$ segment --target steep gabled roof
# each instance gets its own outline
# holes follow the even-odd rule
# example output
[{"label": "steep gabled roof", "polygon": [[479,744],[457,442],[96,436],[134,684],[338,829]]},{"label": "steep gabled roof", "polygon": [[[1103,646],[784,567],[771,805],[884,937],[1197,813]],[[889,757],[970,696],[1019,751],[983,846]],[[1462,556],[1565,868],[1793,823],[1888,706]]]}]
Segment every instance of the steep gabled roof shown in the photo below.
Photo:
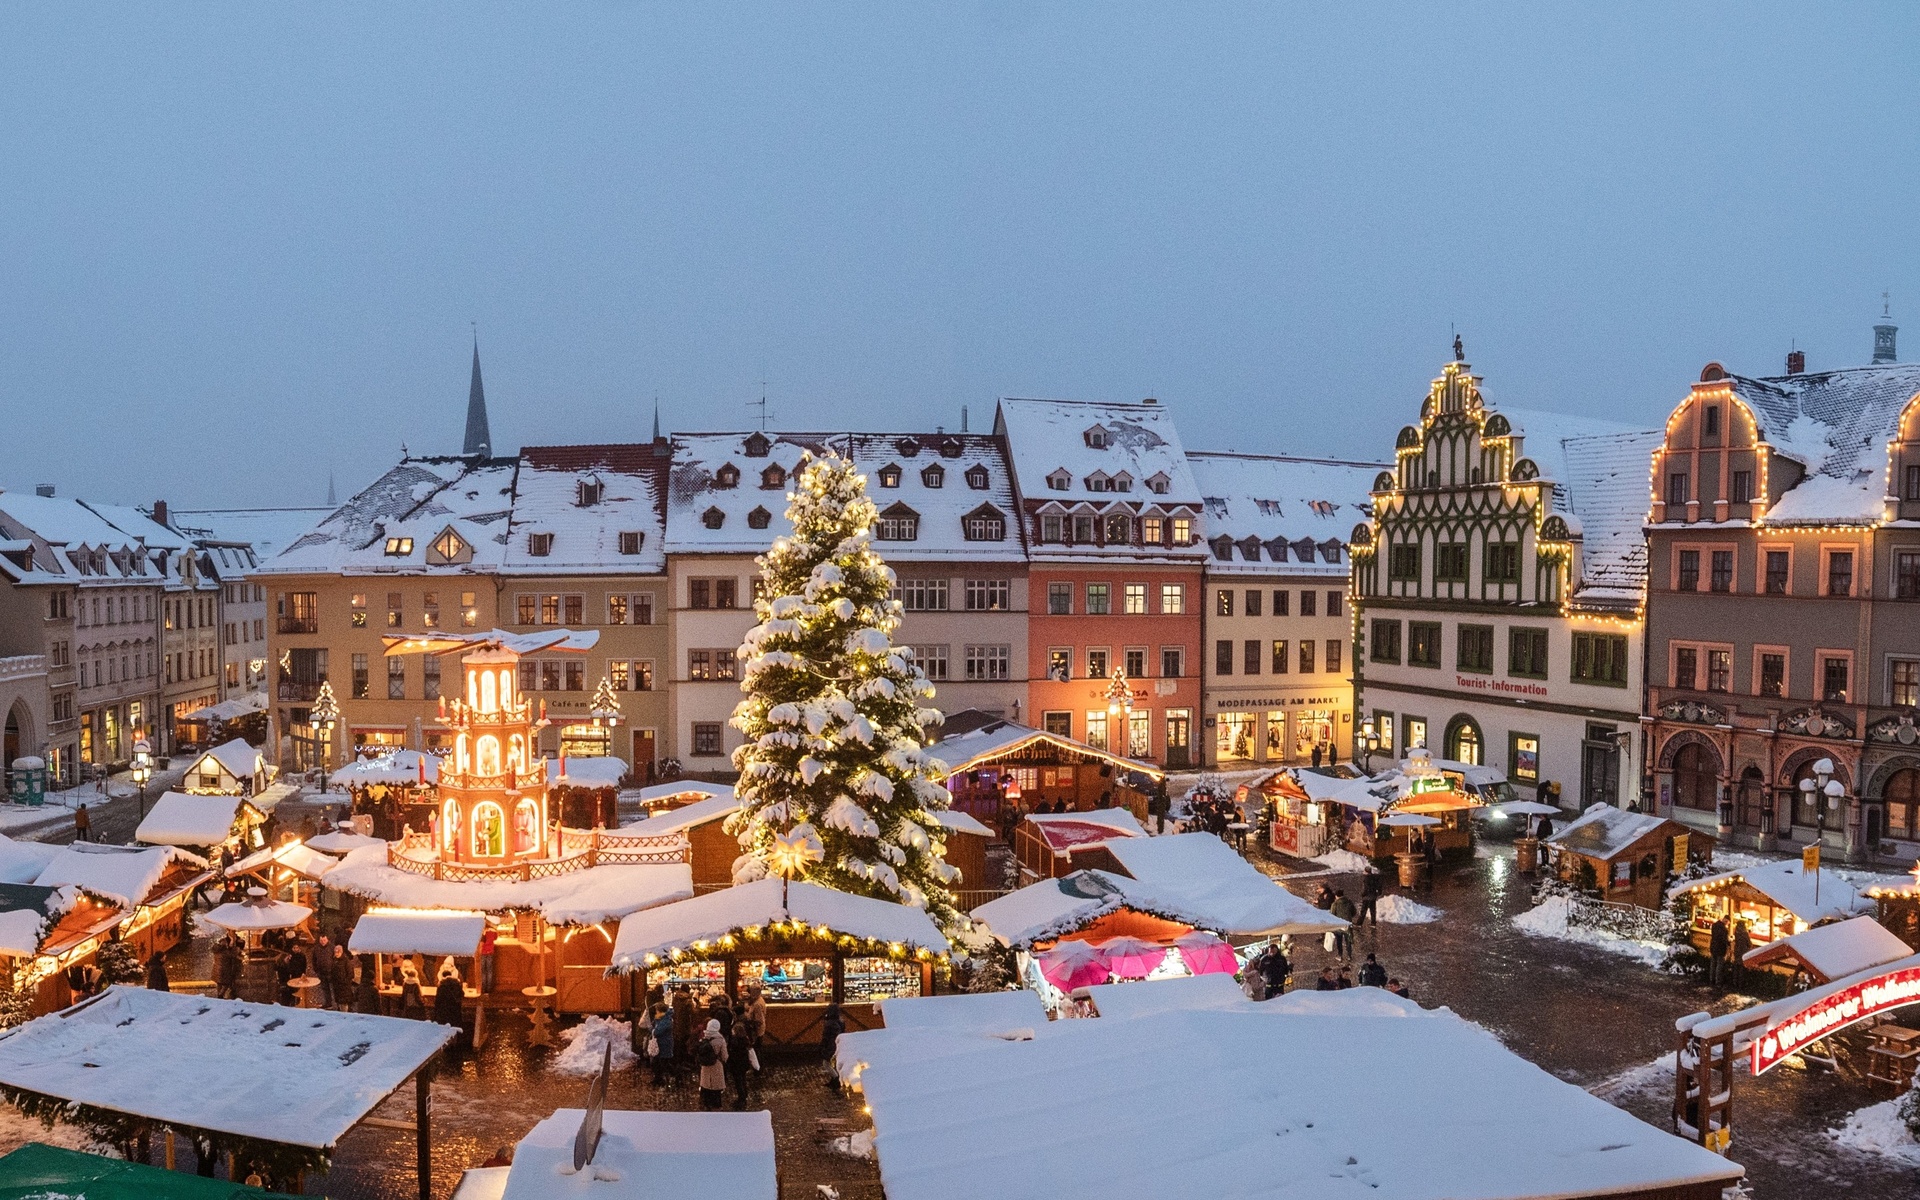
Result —
[{"label": "steep gabled roof", "polygon": [[1873,521],[1884,516],[1890,448],[1899,435],[1900,416],[1920,394],[1920,363],[1893,363],[1779,377],[1726,376],[1730,388],[1754,413],[1765,441],[1777,452],[1803,465],[1808,477],[1785,493],[1764,517],[1765,524],[1814,524],[1830,521]]},{"label": "steep gabled roof", "polygon": [[[1185,456],[1204,501],[1205,534],[1211,547],[1220,537],[1231,558],[1213,557],[1209,570],[1270,573],[1276,571],[1344,577],[1350,568],[1344,559],[1329,563],[1317,547],[1328,539],[1343,543],[1355,525],[1368,519],[1371,489],[1376,476],[1391,465],[1262,455],[1191,451]],[[1311,560],[1303,559],[1292,547],[1307,540],[1316,548]]]}]

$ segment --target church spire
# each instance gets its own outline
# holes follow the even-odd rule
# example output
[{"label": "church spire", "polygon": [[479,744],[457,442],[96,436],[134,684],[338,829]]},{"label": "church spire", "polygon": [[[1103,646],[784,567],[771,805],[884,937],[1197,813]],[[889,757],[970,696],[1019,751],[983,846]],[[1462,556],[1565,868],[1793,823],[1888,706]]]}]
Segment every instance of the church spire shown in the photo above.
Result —
[{"label": "church spire", "polygon": [[474,342],[469,400],[467,409],[464,440],[462,454],[472,456],[488,456],[491,451],[491,442],[478,349],[476,333]]},{"label": "church spire", "polygon": [[1890,316],[1890,295],[1883,291],[1883,315],[1873,327],[1874,335],[1873,365],[1897,362],[1896,343],[1897,327]]}]

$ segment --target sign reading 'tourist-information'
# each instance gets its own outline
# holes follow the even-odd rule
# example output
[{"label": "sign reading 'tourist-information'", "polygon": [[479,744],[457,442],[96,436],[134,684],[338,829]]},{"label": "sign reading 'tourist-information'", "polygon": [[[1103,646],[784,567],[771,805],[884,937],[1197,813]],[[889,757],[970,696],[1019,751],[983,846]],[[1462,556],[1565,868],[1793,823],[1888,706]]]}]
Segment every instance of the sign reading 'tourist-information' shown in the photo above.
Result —
[{"label": "sign reading 'tourist-information'", "polygon": [[1760,1074],[1820,1038],[1865,1019],[1906,1004],[1920,1002],[1920,967],[1907,967],[1867,979],[1821,999],[1773,1027],[1753,1042],[1751,1053],[1752,1073]]}]

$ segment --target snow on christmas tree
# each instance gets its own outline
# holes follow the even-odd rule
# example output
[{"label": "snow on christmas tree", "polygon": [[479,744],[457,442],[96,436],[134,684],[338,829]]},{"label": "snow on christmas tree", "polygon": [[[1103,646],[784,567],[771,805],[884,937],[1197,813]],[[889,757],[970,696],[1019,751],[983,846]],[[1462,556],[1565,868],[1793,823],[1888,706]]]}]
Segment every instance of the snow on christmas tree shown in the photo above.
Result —
[{"label": "snow on christmas tree", "polygon": [[944,929],[960,920],[949,889],[959,872],[944,861],[944,833],[933,813],[948,806],[949,795],[935,779],[945,767],[924,752],[928,731],[942,716],[925,704],[935,692],[907,650],[890,644],[901,606],[890,595],[896,577],[869,544],[877,512],[853,463],[835,454],[803,460],[787,512],[795,530],[760,558],[762,586],[754,607],[759,620],[741,645],[743,699],[732,718],[747,740],[734,754],[741,808],[727,822],[745,852],[733,866],[736,883],[776,874],[799,875],[827,887],[922,907]]}]

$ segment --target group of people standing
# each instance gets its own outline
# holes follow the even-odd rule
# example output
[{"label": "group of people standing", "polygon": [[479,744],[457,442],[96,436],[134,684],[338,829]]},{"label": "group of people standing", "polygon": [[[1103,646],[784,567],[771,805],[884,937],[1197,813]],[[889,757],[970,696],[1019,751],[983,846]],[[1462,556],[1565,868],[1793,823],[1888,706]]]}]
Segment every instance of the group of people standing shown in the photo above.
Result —
[{"label": "group of people standing", "polygon": [[1722,913],[1709,928],[1709,976],[1711,984],[1718,986],[1725,984],[1738,988],[1744,984],[1744,958],[1752,948],[1752,940],[1747,921],[1743,918],[1736,918],[1730,926],[1727,916]]},{"label": "group of people standing", "polygon": [[[767,1003],[761,987],[746,984],[737,1007],[722,991],[716,989],[697,1002],[689,985],[680,983],[669,996],[657,990],[648,1009],[643,1054],[651,1068],[653,1085],[663,1087],[677,1085],[692,1075],[698,1085],[702,1109],[717,1110],[724,1105],[731,1089],[733,1109],[745,1109],[754,1077],[762,1068],[759,1052],[764,1048],[767,1025]],[[830,1026],[839,1024],[839,1006],[829,1004],[826,1018]]]}]

